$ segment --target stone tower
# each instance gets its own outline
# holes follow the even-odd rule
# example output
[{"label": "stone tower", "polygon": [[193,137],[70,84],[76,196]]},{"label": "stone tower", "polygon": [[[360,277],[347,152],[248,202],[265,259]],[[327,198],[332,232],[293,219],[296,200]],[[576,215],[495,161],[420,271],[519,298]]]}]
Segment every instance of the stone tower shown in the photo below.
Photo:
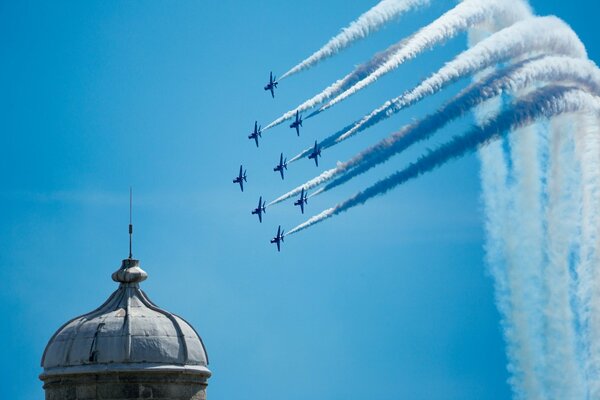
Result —
[{"label": "stone tower", "polygon": [[97,309],[67,322],[52,336],[45,350],[41,361],[43,372],[40,377],[44,384],[46,400],[97,400],[148,399],[171,400],[205,400],[207,380],[211,375],[206,351],[201,338],[191,325],[181,318],[162,309],[150,301],[147,295],[139,288],[139,283],[147,278],[146,272],[139,267],[139,260],[128,258],[123,260],[121,268],[112,274],[112,279],[120,284],[118,289]]}]

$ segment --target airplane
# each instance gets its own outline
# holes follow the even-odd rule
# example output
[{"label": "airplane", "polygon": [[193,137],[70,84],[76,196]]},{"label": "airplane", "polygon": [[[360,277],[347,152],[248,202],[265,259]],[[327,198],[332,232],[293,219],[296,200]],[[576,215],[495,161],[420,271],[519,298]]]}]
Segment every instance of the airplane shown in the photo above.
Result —
[{"label": "airplane", "polygon": [[259,197],[258,207],[254,209],[251,213],[252,215],[257,214],[259,219],[259,222],[262,223],[262,214],[265,213],[266,213],[266,201],[264,202],[262,201],[262,197],[263,196]]},{"label": "airplane", "polygon": [[233,180],[233,183],[239,183],[242,193],[244,190],[243,182],[245,181],[247,182],[246,170],[243,170],[243,166],[241,164],[238,176]]},{"label": "airplane", "polygon": [[276,172],[279,171],[281,175],[282,181],[284,178],[284,169],[287,169],[287,157],[284,161],[283,154],[282,152],[280,155],[280,160],[278,165],[274,168],[272,169]]},{"label": "airplane", "polygon": [[300,134],[299,126],[300,128],[302,125],[302,118],[299,114],[299,111],[296,111],[295,117],[295,121],[291,124],[290,123],[290,128],[296,128],[297,136],[301,135]]},{"label": "airplane", "polygon": [[281,226],[279,226],[278,229],[277,234],[274,238],[270,240],[270,243],[276,243],[277,245],[278,253],[280,250],[280,243],[284,241],[284,232],[281,228]]},{"label": "airplane", "polygon": [[318,157],[321,156],[321,150],[318,146],[317,142],[315,139],[314,147],[312,153],[307,157],[310,159],[314,159],[316,165],[318,168]]},{"label": "airplane", "polygon": [[273,98],[274,98],[274,89],[277,88],[278,83],[273,75],[272,71],[270,74],[270,78],[269,82],[264,88],[265,92],[266,91],[270,90],[271,93]]},{"label": "airplane", "polygon": [[258,138],[261,137],[261,126],[260,128],[257,124],[257,121],[255,121],[254,130],[248,137],[248,139],[254,139],[256,144],[256,147],[259,147],[259,143]]},{"label": "airplane", "polygon": [[294,206],[300,206],[302,214],[304,213],[304,204],[307,204],[307,192],[306,194],[304,189],[303,187],[300,196],[300,197],[295,203],[294,201]]}]

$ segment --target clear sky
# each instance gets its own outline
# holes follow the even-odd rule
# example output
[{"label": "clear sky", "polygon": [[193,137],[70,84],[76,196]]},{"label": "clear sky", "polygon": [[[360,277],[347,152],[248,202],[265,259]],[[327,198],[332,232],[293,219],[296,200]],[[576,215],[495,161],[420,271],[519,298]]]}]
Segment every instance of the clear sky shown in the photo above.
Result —
[{"label": "clear sky", "polygon": [[[43,398],[39,361],[48,339],[62,323],[101,304],[117,286],[109,277],[127,255],[128,187],[134,186],[134,253],[150,276],[143,287],[155,303],[186,318],[199,331],[207,347],[213,373],[208,389],[209,399],[504,399],[509,397],[504,346],[494,304],[492,282],[483,262],[483,234],[477,158],[470,156],[341,216],[289,238],[279,255],[268,241],[280,223],[288,229],[406,163],[424,149],[420,148],[330,193],[310,200],[304,218],[290,202],[268,209],[262,226],[250,212],[261,194],[269,201],[321,171],[305,159],[291,166],[284,182],[272,171],[281,150],[289,157],[418,82],[466,46],[464,35],[407,65],[337,107],[305,123],[300,139],[284,125],[267,133],[258,151],[246,137],[257,118],[263,125],[312,95],[373,54],[434,19],[455,2],[435,0],[430,8],[412,13],[318,67],[283,81],[274,101],[262,89],[270,69],[279,75],[315,50],[376,1],[261,1],[222,0],[218,1],[101,1],[67,2],[0,1],[0,308],[2,319],[0,335],[0,399],[29,400]],[[556,14],[571,24],[588,48],[591,60],[600,61],[597,21],[600,6],[589,0],[536,0],[531,3],[539,15]],[[429,110],[461,87],[456,87],[377,126],[364,135],[323,153],[322,166],[328,168]],[[249,172],[244,194],[231,181],[243,161]],[[452,125],[442,136],[462,130],[469,120]]]}]

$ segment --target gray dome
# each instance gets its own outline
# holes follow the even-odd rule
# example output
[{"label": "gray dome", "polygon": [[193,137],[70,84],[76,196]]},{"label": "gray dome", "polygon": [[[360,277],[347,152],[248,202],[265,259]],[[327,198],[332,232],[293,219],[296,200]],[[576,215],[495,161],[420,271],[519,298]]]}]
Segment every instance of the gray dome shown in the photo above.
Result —
[{"label": "gray dome", "polygon": [[109,371],[131,371],[154,370],[185,371],[210,376],[206,351],[200,337],[190,324],[181,318],[157,307],[139,287],[138,283],[146,279],[147,275],[139,266],[139,261],[127,258],[120,269],[113,274],[112,279],[120,283],[119,288],[97,309],[89,313],[73,319],[62,326],[49,341],[42,358],[43,375],[49,375]]}]

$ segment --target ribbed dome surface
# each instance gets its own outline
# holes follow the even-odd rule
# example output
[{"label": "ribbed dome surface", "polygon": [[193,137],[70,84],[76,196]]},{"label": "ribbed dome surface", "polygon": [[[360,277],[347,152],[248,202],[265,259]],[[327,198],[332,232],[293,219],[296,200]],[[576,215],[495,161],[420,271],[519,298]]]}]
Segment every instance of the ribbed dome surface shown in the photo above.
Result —
[{"label": "ribbed dome surface", "polygon": [[122,268],[113,274],[113,280],[120,282],[119,288],[98,309],[69,321],[59,329],[49,341],[42,359],[42,366],[46,375],[53,374],[79,373],[111,370],[141,370],[152,369],[185,370],[209,375],[207,355],[201,339],[191,325],[179,317],[161,309],[151,302],[137,284],[148,276],[140,267],[137,260],[125,259]]}]

